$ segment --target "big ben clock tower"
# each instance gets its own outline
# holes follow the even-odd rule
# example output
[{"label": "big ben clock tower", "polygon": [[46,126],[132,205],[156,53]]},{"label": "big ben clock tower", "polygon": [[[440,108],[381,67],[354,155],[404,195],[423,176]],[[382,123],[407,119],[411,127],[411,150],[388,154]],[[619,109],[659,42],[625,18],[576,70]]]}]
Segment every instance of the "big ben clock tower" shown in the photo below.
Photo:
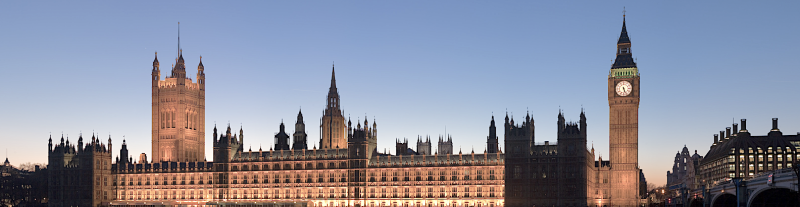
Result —
[{"label": "big ben clock tower", "polygon": [[637,206],[639,198],[638,194],[639,182],[638,149],[638,112],[640,97],[640,79],[637,67],[631,53],[631,43],[627,33],[624,17],[621,34],[618,40],[617,46],[616,59],[610,70],[608,78],[609,122],[609,135],[610,157],[612,176],[610,180],[611,188],[611,206]]}]

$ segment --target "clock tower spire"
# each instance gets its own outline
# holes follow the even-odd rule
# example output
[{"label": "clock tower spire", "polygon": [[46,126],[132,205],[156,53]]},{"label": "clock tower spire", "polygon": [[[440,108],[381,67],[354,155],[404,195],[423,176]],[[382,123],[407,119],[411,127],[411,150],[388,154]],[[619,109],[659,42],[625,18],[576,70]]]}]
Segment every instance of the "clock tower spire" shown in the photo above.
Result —
[{"label": "clock tower spire", "polygon": [[610,181],[612,192],[611,199],[611,205],[618,206],[636,206],[638,201],[639,183],[638,148],[638,113],[640,97],[640,79],[637,66],[632,57],[631,48],[631,42],[627,31],[625,18],[623,16],[623,24],[621,33],[617,43],[616,59],[610,70],[608,78],[609,122],[609,135],[610,157],[612,176]]}]

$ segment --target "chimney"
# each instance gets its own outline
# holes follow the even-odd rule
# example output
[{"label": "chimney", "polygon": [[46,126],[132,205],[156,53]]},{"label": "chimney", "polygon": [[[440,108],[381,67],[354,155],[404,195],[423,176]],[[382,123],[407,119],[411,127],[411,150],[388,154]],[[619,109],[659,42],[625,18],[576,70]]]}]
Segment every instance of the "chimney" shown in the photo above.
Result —
[{"label": "chimney", "polygon": [[746,127],[746,119],[741,119],[741,123],[742,129],[741,127],[741,132],[747,132]]},{"label": "chimney", "polygon": [[733,129],[732,131],[733,135],[738,134],[739,130],[738,129],[739,124],[737,123],[733,123]]},{"label": "chimney", "polygon": [[719,136],[720,136],[720,140],[718,141],[723,142],[725,138],[725,136],[724,138],[725,134],[725,131],[720,131]]},{"label": "chimney", "polygon": [[770,131],[781,131],[778,128],[778,118],[772,118],[772,130]]},{"label": "chimney", "polygon": [[731,127],[726,127],[725,136],[726,139],[730,139],[731,133]]},{"label": "chimney", "polygon": [[545,145],[548,146],[549,145],[549,141],[545,141]]},{"label": "chimney", "polygon": [[714,139],[713,145],[717,145],[716,144],[718,141],[718,134],[714,134],[714,138],[713,141]]}]

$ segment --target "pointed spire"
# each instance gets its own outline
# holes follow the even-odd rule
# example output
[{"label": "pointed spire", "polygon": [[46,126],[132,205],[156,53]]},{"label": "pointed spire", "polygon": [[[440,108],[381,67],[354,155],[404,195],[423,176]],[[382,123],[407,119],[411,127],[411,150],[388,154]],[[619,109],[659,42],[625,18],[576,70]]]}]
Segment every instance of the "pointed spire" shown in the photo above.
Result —
[{"label": "pointed spire", "polygon": [[202,62],[202,56],[200,56],[200,59],[198,67],[199,70],[203,70],[204,68],[204,66]]},{"label": "pointed spire", "polygon": [[631,43],[629,38],[628,35],[626,27],[625,15],[623,15],[623,24],[620,36],[618,40],[618,44],[627,43]]},{"label": "pointed spire", "polygon": [[336,87],[335,72],[335,65],[332,65],[332,76],[330,89],[331,91],[335,91]]},{"label": "pointed spire", "polygon": [[[622,29],[617,45],[617,53],[616,58],[612,66],[612,69],[621,68],[635,68],[636,64],[632,56],[631,49],[631,43],[626,27],[626,22],[624,14],[623,17],[623,24]],[[637,73],[633,75],[638,75]]]}]

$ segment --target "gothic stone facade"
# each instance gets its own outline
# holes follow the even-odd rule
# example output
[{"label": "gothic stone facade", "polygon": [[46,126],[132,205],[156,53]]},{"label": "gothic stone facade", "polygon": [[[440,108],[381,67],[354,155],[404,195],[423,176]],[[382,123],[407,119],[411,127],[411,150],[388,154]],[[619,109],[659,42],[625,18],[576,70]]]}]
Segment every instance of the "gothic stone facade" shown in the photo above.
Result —
[{"label": "gothic stone facade", "polygon": [[152,161],[176,161],[183,162],[204,160],[205,152],[205,115],[205,82],[204,67],[201,60],[197,69],[197,83],[186,77],[186,70],[184,60],[181,54],[172,68],[171,75],[161,80],[161,74],[157,57],[155,58],[151,75],[152,81]]},{"label": "gothic stone facade", "polygon": [[126,165],[114,165],[113,172],[115,179],[113,185],[116,195],[112,205],[116,205],[195,204],[200,205],[223,201],[248,203],[299,202],[315,206],[503,206],[503,154],[480,154],[406,155],[398,156],[375,153],[369,146],[369,128],[348,127],[348,147],[343,149],[332,149],[249,151],[231,150],[237,147],[227,147],[235,139],[229,130],[215,141],[215,155],[234,155],[227,159],[215,156],[215,162],[194,162],[130,163]]},{"label": "gothic stone facade", "polygon": [[[608,80],[609,124],[610,161],[594,160],[594,149],[586,150],[586,117],[582,111],[579,123],[566,123],[560,111],[558,117],[558,144],[552,143],[536,144],[534,120],[527,116],[520,126],[506,115],[505,126],[506,167],[507,173],[505,190],[506,194],[506,205],[511,206],[638,206],[640,199],[640,170],[638,166],[638,118],[639,94],[639,73],[631,53],[631,44],[624,20],[622,30],[618,41],[616,59],[609,72]],[[488,144],[493,145],[493,141],[489,139]]]},{"label": "gothic stone facade", "polygon": [[48,184],[48,190],[49,206],[98,206],[106,204],[115,199],[115,191],[112,181],[116,175],[112,175],[111,144],[111,138],[108,139],[108,145],[101,143],[101,140],[93,135],[91,142],[84,144],[81,136],[79,137],[77,145],[71,143],[62,136],[61,141],[54,146],[51,138],[48,145],[48,169],[49,173]]},{"label": "gothic stone facade", "polygon": [[[609,94],[611,159],[594,161],[594,149],[586,150],[586,117],[582,112],[579,123],[566,123],[561,112],[558,119],[558,143],[535,144],[533,120],[528,115],[520,126],[507,118],[504,124],[506,155],[500,150],[493,117],[491,121],[486,153],[453,154],[451,137],[440,137],[437,152],[433,155],[429,154],[428,146],[418,147],[419,153],[408,150],[407,141],[398,144],[397,156],[377,153],[377,124],[373,121],[371,128],[366,120],[356,126],[344,119],[333,71],[326,107],[321,118],[320,149],[307,149],[302,114],[298,114],[294,143],[290,149],[284,125],[276,139],[276,150],[243,151],[243,130],[233,135],[229,126],[224,134],[218,134],[215,126],[213,138],[214,145],[213,162],[203,160],[204,87],[205,81],[202,62],[198,66],[197,84],[186,78],[182,55],[177,60],[170,77],[161,82],[157,58],[153,64],[153,162],[133,162],[124,143],[116,163],[111,165],[110,142],[107,148],[96,140],[85,146],[79,142],[77,149],[67,143],[50,150],[52,206],[211,205],[269,205],[286,202],[318,206],[604,206],[634,206],[638,204],[639,174],[637,155],[638,135],[639,74],[630,52],[630,42],[624,25],[618,44],[617,58],[608,77]],[[86,189],[72,193],[72,189]]]}]

